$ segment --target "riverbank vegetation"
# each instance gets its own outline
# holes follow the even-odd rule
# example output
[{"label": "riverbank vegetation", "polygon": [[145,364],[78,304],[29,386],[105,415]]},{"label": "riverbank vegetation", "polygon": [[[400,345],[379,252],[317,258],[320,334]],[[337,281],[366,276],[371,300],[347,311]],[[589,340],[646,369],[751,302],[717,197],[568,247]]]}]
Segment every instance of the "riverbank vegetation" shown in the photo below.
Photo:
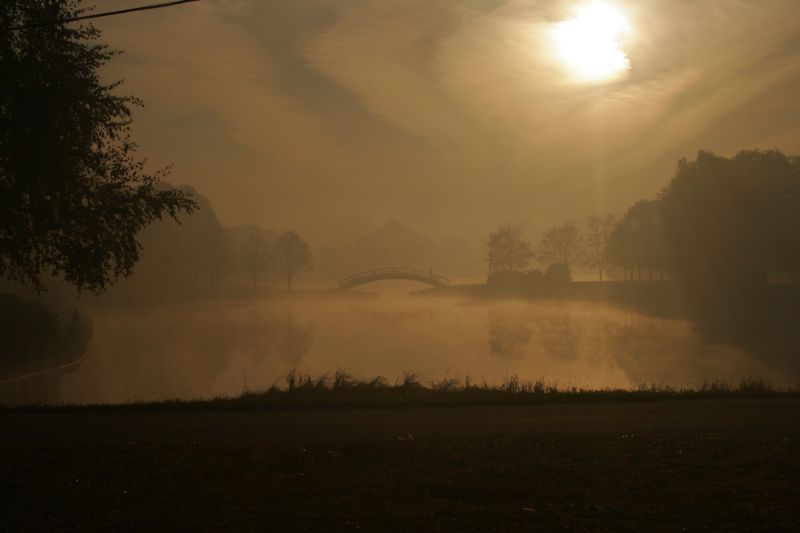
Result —
[{"label": "riverbank vegetation", "polygon": [[675,280],[692,298],[693,303],[719,311],[730,304],[736,309],[755,303],[758,291],[770,284],[785,284],[797,279],[800,271],[800,234],[796,230],[800,216],[800,158],[786,155],[779,151],[744,150],[729,158],[701,150],[695,161],[679,160],[674,177],[655,198],[636,201],[618,221],[613,215],[589,215],[581,226],[568,222],[546,229],[535,247],[528,243],[517,228],[501,227],[488,236],[489,285],[507,272],[542,273],[529,267],[534,260],[548,271],[556,265],[567,272],[578,266],[595,268],[600,282],[611,265],[621,269],[625,281]]},{"label": "riverbank vegetation", "polygon": [[407,373],[393,384],[382,377],[365,380],[358,379],[342,370],[337,370],[331,375],[312,376],[293,370],[265,392],[244,391],[240,396],[215,398],[204,400],[168,400],[156,402],[111,405],[23,406],[5,409],[7,411],[63,412],[67,411],[138,412],[182,411],[315,409],[346,408],[393,408],[525,405],[571,403],[615,403],[688,400],[800,397],[800,384],[791,386],[777,386],[768,381],[754,378],[744,379],[737,383],[717,381],[703,384],[698,388],[674,387],[663,384],[642,384],[634,388],[605,388],[595,389],[538,380],[523,380],[516,375],[508,376],[498,382],[477,381],[468,376],[461,379],[449,378],[425,382],[413,373]]}]

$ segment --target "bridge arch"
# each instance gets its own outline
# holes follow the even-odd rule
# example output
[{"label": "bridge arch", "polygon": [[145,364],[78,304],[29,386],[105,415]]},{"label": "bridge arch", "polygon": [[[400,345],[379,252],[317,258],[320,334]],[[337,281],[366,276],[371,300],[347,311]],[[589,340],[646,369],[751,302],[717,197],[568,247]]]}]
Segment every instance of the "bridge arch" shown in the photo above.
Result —
[{"label": "bridge arch", "polygon": [[339,280],[339,289],[343,290],[382,280],[406,280],[415,281],[437,287],[442,287],[450,283],[447,278],[433,274],[432,272],[406,268],[381,268],[362,272],[349,276]]}]

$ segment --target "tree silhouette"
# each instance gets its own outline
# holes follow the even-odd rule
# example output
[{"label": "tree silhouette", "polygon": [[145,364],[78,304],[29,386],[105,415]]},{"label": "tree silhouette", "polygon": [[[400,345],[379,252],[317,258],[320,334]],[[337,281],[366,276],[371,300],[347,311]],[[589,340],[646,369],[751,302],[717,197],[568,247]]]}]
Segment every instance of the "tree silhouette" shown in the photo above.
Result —
[{"label": "tree silhouette", "polygon": [[78,0],[4,0],[0,5],[0,41],[0,71],[4,72],[0,92],[0,276],[42,289],[42,275],[60,275],[78,288],[99,292],[120,277],[130,275],[142,249],[136,237],[146,225],[166,215],[176,219],[181,211],[191,212],[195,205],[187,191],[157,188],[157,183],[167,172],[145,173],[143,161],[136,158],[136,145],[131,138],[131,106],[142,105],[138,98],[114,95],[120,82],[105,85],[100,80],[99,69],[117,53],[96,42],[101,33],[90,25],[73,28],[64,23],[40,24],[65,19],[83,13]]},{"label": "tree silhouette", "polygon": [[579,258],[581,251],[581,237],[577,227],[571,223],[566,223],[547,229],[544,234],[537,247],[537,259],[542,263],[547,265],[554,264],[562,264],[570,267],[574,265]]},{"label": "tree silhouette", "polygon": [[[191,194],[198,206],[197,211],[179,223],[169,219],[153,222],[136,236],[142,247],[140,259],[136,264],[134,274],[129,278],[122,280],[109,290],[109,298],[157,299],[178,297],[213,287],[220,288],[223,278],[231,271],[235,258],[234,251],[225,229],[220,222],[213,206],[207,197],[188,187],[181,187]],[[159,187],[172,187],[163,182]]]},{"label": "tree silhouette", "polygon": [[598,277],[599,281],[603,281],[603,274],[610,263],[609,250],[609,242],[616,223],[613,215],[608,214],[603,216],[597,215],[591,215],[586,218],[583,246],[584,251],[583,260],[584,265],[596,269],[598,273]]},{"label": "tree silhouette", "polygon": [[766,286],[768,273],[775,270],[796,268],[800,263],[800,235],[797,230],[800,225],[800,161],[777,151],[743,151],[731,158],[720,157],[708,152],[700,152],[695,162],[680,160],[675,176],[662,195],[665,237],[669,246],[674,273],[698,299],[728,309],[750,307]]},{"label": "tree silhouette", "polygon": [[635,271],[642,278],[641,271],[645,268],[648,272],[648,277],[652,280],[652,270],[658,270],[663,272],[667,265],[667,253],[662,220],[661,205],[660,200],[640,200],[628,209],[622,220],[615,227],[611,233],[608,243],[608,255],[611,262],[625,269],[626,273],[626,279],[633,279]]},{"label": "tree silhouette", "polygon": [[253,233],[248,236],[247,240],[243,245],[240,254],[242,268],[251,276],[253,288],[257,287],[259,275],[267,271],[270,265],[270,259],[271,251],[269,245],[261,233]]},{"label": "tree silhouette", "polygon": [[562,263],[551,263],[546,269],[544,273],[544,278],[551,288],[570,283],[571,281],[571,270],[568,264]]},{"label": "tree silhouette", "polygon": [[525,268],[530,262],[534,255],[531,249],[530,244],[522,239],[522,232],[521,228],[501,227],[489,235],[487,259],[490,273],[519,271]]},{"label": "tree silhouette", "polygon": [[275,252],[276,268],[286,274],[287,288],[291,291],[293,277],[297,274],[311,270],[313,257],[308,245],[295,231],[286,231],[279,236],[275,246]]},{"label": "tree silhouette", "polygon": [[626,223],[623,218],[614,228],[609,238],[608,247],[608,256],[611,263],[623,269],[625,281],[632,280],[636,261],[634,244],[631,232],[631,225]]}]

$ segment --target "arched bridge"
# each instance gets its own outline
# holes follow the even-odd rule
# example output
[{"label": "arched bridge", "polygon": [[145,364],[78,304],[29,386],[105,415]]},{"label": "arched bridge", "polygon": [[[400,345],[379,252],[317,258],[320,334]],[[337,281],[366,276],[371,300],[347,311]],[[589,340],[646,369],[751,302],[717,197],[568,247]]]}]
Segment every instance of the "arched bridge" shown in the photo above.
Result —
[{"label": "arched bridge", "polygon": [[339,282],[339,289],[347,289],[373,282],[385,280],[407,280],[421,282],[436,287],[441,287],[449,284],[449,280],[441,276],[435,275],[432,272],[405,268],[381,268],[367,271],[352,275],[342,279]]}]

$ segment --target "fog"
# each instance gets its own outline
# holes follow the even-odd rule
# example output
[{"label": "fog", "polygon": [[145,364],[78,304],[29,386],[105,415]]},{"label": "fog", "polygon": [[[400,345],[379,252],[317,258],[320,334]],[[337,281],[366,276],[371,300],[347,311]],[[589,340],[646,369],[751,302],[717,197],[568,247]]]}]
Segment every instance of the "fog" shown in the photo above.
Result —
[{"label": "fog", "polygon": [[519,301],[473,302],[460,299],[411,297],[407,291],[421,288],[411,282],[381,282],[370,287],[377,292],[336,296],[274,297],[258,301],[230,301],[172,304],[137,309],[99,310],[92,313],[95,335],[85,356],[72,368],[6,384],[4,399],[11,402],[116,403],[237,396],[243,392],[263,392],[273,385],[284,387],[286,374],[293,369],[317,377],[340,369],[366,381],[382,375],[390,384],[401,380],[406,373],[414,373],[425,385],[450,378],[498,386],[513,375],[522,380],[540,380],[562,387],[629,389],[651,384],[696,388],[719,381],[735,384],[746,378],[767,379],[778,387],[796,383],[798,376],[780,365],[770,365],[728,344],[709,342],[688,321],[655,318],[601,304],[551,301]]},{"label": "fog", "polygon": [[0,529],[21,530],[275,530],[492,530],[748,530],[800,531],[797,494],[800,412],[800,1],[792,0],[0,0],[0,427]]},{"label": "fog", "polygon": [[631,30],[621,43],[631,67],[619,78],[594,84],[575,80],[561,66],[547,32],[570,17],[580,2],[508,0],[445,1],[397,0],[342,2],[334,0],[261,1],[251,0],[206,0],[188,7],[96,20],[107,44],[127,51],[104,70],[109,80],[125,79],[121,91],[141,97],[147,106],[135,113],[135,136],[153,168],[174,163],[173,183],[191,185],[211,199],[224,225],[257,224],[273,229],[295,228],[321,248],[332,241],[352,239],[391,218],[436,238],[482,239],[496,224],[517,224],[533,234],[556,222],[594,212],[622,212],[636,199],[653,196],[667,183],[680,157],[692,157],[701,147],[728,156],[743,148],[777,148],[792,153],[800,151],[796,97],[800,85],[795,1],[671,0],[613,2],[629,17]]},{"label": "fog", "polygon": [[[0,365],[0,386],[9,401],[88,403],[211,397],[267,390],[294,369],[317,377],[341,369],[360,378],[394,381],[411,372],[427,382],[452,378],[496,385],[511,376],[582,388],[634,388],[647,382],[683,388],[753,378],[793,384],[798,331],[800,168],[796,97],[800,75],[794,1],[670,0],[599,3],[509,0],[442,1],[206,0],[133,15],[95,19],[102,43],[126,53],[94,60],[115,93],[136,95],[145,106],[131,106],[133,138],[149,172],[172,165],[155,190],[178,198],[116,232],[89,239],[110,221],[129,223],[92,194],[71,197],[80,179],[58,196],[42,193],[43,213],[55,213],[53,224],[40,225],[17,208],[41,192],[9,187],[9,239],[0,262],[4,292],[24,295],[6,299],[9,364]],[[342,278],[377,269],[395,269],[440,291],[411,298],[419,284],[386,281],[335,293]],[[16,163],[22,182],[37,184],[40,153],[34,136]],[[141,170],[131,158],[129,180],[119,187],[125,197]],[[127,127],[127,106],[115,112],[114,128]],[[60,172],[64,161],[47,159],[44,168]]]}]

